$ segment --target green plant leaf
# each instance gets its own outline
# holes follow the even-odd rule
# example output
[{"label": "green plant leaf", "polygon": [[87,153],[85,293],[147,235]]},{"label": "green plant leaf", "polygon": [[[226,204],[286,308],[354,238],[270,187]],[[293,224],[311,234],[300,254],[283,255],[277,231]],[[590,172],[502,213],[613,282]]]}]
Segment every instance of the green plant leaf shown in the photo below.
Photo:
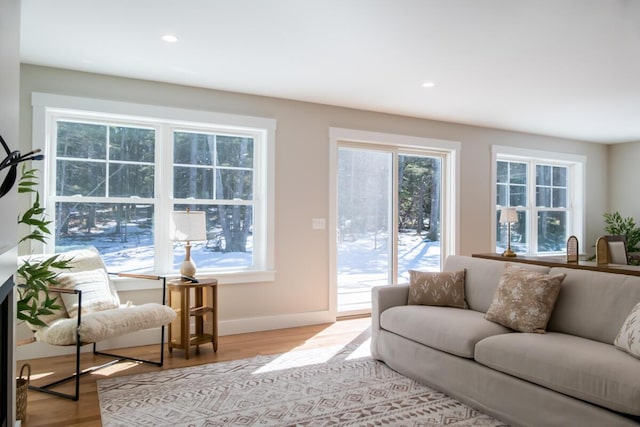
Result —
[{"label": "green plant leaf", "polygon": [[633,217],[623,218],[618,211],[610,213],[610,212],[604,214],[605,224],[605,232],[614,235],[621,235],[625,237],[627,252],[636,252],[640,251],[640,228],[638,228]]},{"label": "green plant leaf", "polygon": [[[58,298],[49,296],[49,286],[59,284],[56,279],[59,272],[69,269],[71,260],[60,260],[58,254],[42,260],[26,260],[18,267],[16,274],[22,283],[17,287],[19,298],[17,302],[17,318],[35,325],[46,326],[39,318],[39,316],[53,314],[53,310],[58,310],[62,307],[56,303]],[[37,169],[29,169],[23,164],[21,176],[18,182],[18,193],[35,193],[31,207],[18,217],[18,224],[29,227],[29,232],[18,241],[20,242],[36,241],[45,243],[51,233],[49,226],[52,221],[45,219],[45,208],[40,205],[40,196],[37,190],[38,178]]]}]

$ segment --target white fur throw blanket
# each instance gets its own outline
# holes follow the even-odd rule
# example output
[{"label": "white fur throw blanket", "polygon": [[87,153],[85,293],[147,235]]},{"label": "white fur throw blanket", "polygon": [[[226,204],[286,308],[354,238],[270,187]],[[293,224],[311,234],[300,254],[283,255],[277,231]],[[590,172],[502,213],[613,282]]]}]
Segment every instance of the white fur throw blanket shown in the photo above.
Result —
[{"label": "white fur throw blanket", "polygon": [[[168,324],[176,318],[176,312],[168,306],[155,303],[148,303],[138,306],[132,306],[106,310],[82,315],[79,331],[81,344],[98,342],[110,338],[142,330],[159,327]],[[37,340],[54,345],[76,345],[76,337],[77,318],[65,318],[54,321],[47,327],[39,329],[35,333]]]}]

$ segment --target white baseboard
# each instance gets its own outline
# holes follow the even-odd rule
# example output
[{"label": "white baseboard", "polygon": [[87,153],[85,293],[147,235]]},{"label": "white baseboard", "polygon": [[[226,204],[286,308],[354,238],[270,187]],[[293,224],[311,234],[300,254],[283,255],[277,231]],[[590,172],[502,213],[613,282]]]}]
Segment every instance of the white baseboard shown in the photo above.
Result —
[{"label": "white baseboard", "polygon": [[[219,322],[219,335],[221,336],[288,328],[335,322],[336,318],[328,311],[314,312],[229,320]],[[97,349],[101,351],[119,348],[155,344],[160,343],[160,336],[159,329],[150,329],[99,342]],[[17,347],[15,357],[17,361],[22,360],[65,355],[75,354],[75,346],[55,346],[37,342]],[[92,345],[87,345],[81,348],[81,352],[92,352]]]},{"label": "white baseboard", "polygon": [[223,336],[245,333],[279,329],[328,323],[332,323],[336,321],[336,317],[328,311],[319,311],[315,312],[301,313],[273,316],[251,318],[228,320],[219,322],[219,334]]}]

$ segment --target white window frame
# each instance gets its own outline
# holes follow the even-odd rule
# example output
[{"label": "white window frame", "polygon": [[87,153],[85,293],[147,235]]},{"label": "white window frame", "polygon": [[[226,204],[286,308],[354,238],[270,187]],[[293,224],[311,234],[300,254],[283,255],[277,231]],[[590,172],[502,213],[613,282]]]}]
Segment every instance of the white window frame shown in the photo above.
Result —
[{"label": "white window frame", "polygon": [[[461,142],[386,133],[331,127],[329,131],[330,168],[329,175],[329,278],[330,282],[329,297],[329,310],[332,316],[337,316],[337,227],[338,191],[337,187],[338,161],[338,149],[343,146],[363,146],[371,149],[377,146],[395,149],[394,157],[400,152],[421,155],[436,155],[442,159],[442,184],[441,205],[442,213],[441,266],[447,256],[455,254],[459,244],[459,215],[458,211],[459,201],[459,181]],[[393,229],[397,230],[397,215],[391,215]],[[394,283],[397,276],[397,269],[394,265],[393,271]],[[393,238],[392,246],[397,247],[397,237]],[[397,169],[394,165],[394,172],[397,177]],[[361,313],[353,313],[340,313],[341,315]],[[393,193],[397,194],[397,186]]]},{"label": "white window frame", "polygon": [[[529,219],[527,233],[529,242],[527,255],[537,256],[556,255],[566,251],[548,252],[537,252],[538,241],[537,212],[560,210],[568,212],[567,234],[576,236],[579,241],[583,241],[585,224],[585,182],[586,156],[573,154],[505,146],[493,145],[491,158],[492,184],[491,192],[492,208],[491,220],[492,224],[492,248],[497,249],[496,234],[498,205],[497,204],[497,161],[508,161],[528,163],[527,178],[527,206],[517,206],[517,210],[526,212]],[[536,203],[536,165],[567,167],[567,209],[537,208]]]},{"label": "white window frame", "polygon": [[[174,203],[182,203],[184,199],[174,199],[171,193],[173,178],[173,130],[177,128],[208,132],[250,134],[254,139],[254,155],[255,161],[254,176],[253,216],[254,226],[253,266],[249,268],[240,268],[229,270],[214,270],[220,283],[244,283],[273,281],[275,277],[274,243],[275,163],[275,140],[276,120],[267,118],[234,115],[195,110],[75,97],[34,92],[32,96],[33,118],[32,147],[42,149],[45,154],[45,168],[40,190],[47,211],[53,212],[55,193],[55,155],[47,155],[55,137],[53,122],[58,119],[101,121],[153,128],[156,132],[155,163],[155,196],[151,199],[135,199],[142,202],[150,201],[154,204],[155,274],[178,275],[173,269],[173,244],[168,235],[170,215]],[[129,198],[110,198],[100,198],[100,202],[130,201]],[[52,252],[54,243],[50,242],[43,250]],[[199,271],[199,275],[212,274],[212,270]],[[87,202],[96,201],[84,197]]]}]

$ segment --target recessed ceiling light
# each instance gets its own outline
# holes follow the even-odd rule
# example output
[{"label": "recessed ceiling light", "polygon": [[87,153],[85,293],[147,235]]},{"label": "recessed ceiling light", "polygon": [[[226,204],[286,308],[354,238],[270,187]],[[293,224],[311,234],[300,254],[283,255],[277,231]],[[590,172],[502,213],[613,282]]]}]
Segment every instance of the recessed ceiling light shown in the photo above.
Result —
[{"label": "recessed ceiling light", "polygon": [[174,43],[178,41],[178,38],[174,35],[168,34],[166,34],[162,36],[162,40],[169,43]]},{"label": "recessed ceiling light", "polygon": [[425,81],[422,85],[422,87],[429,88],[431,88],[435,86],[435,83],[430,81],[426,82]]}]

